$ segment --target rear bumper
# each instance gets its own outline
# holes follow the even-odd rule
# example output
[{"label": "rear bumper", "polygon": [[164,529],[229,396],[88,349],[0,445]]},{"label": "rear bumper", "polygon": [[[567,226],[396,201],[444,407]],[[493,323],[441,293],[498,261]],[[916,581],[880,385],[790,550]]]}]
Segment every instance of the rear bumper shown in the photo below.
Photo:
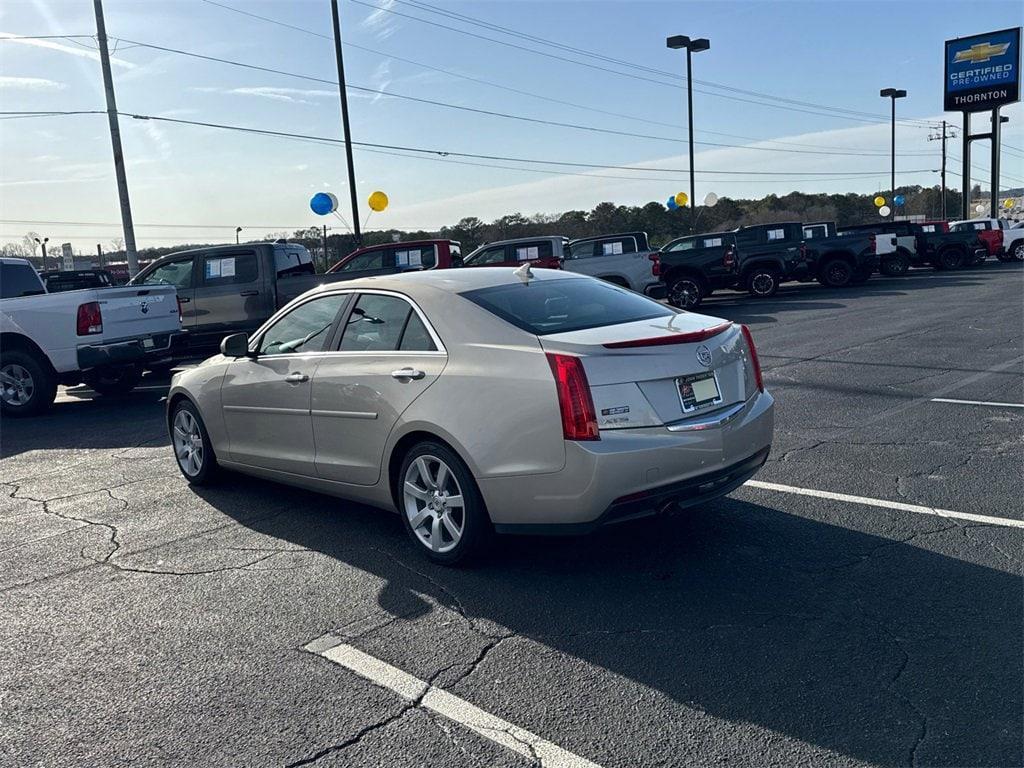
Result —
[{"label": "rear bumper", "polygon": [[113,365],[124,365],[142,363],[152,359],[166,357],[171,347],[172,340],[178,333],[164,333],[103,344],[78,346],[77,351],[78,369],[84,370]]},{"label": "rear bumper", "polygon": [[503,533],[576,534],[588,532],[602,525],[652,514],[674,502],[681,506],[696,505],[728,493],[756,473],[767,458],[772,441],[774,401],[769,393],[757,393],[731,418],[722,424],[674,432],[665,427],[603,431],[599,442],[566,442],[566,463],[561,472],[477,480],[496,530]]}]

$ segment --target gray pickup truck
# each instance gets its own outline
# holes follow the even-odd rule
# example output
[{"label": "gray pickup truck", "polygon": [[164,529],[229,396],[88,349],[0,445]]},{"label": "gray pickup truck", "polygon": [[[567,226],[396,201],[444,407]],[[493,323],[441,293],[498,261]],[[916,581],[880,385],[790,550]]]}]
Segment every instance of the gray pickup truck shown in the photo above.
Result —
[{"label": "gray pickup truck", "polygon": [[175,358],[206,354],[215,351],[224,337],[233,333],[254,331],[278,309],[293,298],[323,283],[350,280],[362,273],[316,274],[312,258],[305,246],[278,241],[273,242],[210,247],[170,254],[153,262],[130,281],[130,285],[172,285],[176,288],[181,311],[183,333],[176,337],[173,352]]},{"label": "gray pickup truck", "polygon": [[632,232],[620,234],[583,238],[571,241],[563,265],[563,269],[599,278],[656,298],[664,298],[665,286],[660,279],[660,256],[658,250],[650,248],[646,232]]}]

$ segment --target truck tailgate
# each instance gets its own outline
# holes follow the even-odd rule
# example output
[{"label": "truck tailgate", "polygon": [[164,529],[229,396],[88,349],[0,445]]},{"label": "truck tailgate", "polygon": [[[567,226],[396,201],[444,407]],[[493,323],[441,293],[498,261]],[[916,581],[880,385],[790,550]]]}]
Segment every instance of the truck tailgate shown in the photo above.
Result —
[{"label": "truck tailgate", "polygon": [[113,287],[79,292],[82,296],[81,304],[93,301],[99,302],[102,319],[104,342],[174,332],[180,329],[179,312],[176,290],[173,286],[148,285]]}]

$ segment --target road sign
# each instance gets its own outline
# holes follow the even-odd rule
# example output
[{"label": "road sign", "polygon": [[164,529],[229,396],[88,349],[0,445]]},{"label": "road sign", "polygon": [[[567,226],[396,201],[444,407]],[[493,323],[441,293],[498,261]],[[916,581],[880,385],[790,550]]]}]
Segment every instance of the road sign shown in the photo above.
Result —
[{"label": "road sign", "polygon": [[949,111],[973,112],[990,110],[1019,100],[1020,42],[1020,27],[945,41],[945,63],[944,110]]},{"label": "road sign", "polygon": [[65,243],[61,245],[62,251],[62,265],[64,270],[75,270],[74,256],[72,246],[70,243]]}]

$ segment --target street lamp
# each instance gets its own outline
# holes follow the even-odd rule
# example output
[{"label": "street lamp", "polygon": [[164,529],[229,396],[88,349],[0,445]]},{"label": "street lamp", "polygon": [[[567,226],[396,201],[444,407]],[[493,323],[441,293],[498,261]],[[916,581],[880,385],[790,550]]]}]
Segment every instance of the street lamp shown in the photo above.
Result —
[{"label": "street lamp", "polygon": [[49,239],[50,238],[46,237],[41,240],[39,237],[35,237],[34,239],[36,243],[41,245],[42,251],[42,267],[45,272],[47,268],[47,244]]},{"label": "street lamp", "polygon": [[888,88],[880,90],[880,97],[891,97],[891,190],[890,195],[891,213],[891,217],[894,221],[895,215],[895,203],[893,198],[895,197],[895,137],[896,125],[895,108],[896,100],[907,96],[906,90]]},{"label": "street lamp", "polygon": [[243,228],[241,227],[236,227],[235,233],[236,235],[236,245],[239,244],[239,235]]},{"label": "street lamp", "polygon": [[694,154],[692,78],[691,74],[692,62],[692,53],[704,51],[710,49],[710,41],[705,38],[692,39],[687,36],[678,35],[666,38],[666,44],[668,48],[676,50],[686,48],[687,82],[688,125],[690,187],[691,227],[694,223],[695,205]]}]

